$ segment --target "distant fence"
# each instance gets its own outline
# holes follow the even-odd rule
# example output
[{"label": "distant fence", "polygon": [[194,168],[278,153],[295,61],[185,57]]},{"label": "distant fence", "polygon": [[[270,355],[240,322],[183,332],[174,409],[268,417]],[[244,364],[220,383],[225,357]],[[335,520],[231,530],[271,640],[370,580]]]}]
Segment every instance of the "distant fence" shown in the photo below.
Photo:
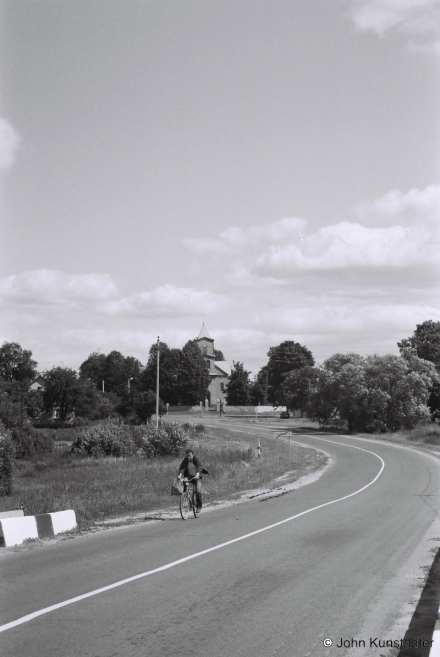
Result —
[{"label": "distant fence", "polygon": [[70,421],[57,419],[48,419],[44,420],[42,419],[33,421],[33,427],[38,428],[71,428],[75,426],[75,421],[73,420]]},{"label": "distant fence", "polygon": [[168,408],[168,412],[186,412],[190,411],[193,407],[192,406],[180,405],[175,405],[171,406],[171,404]]}]

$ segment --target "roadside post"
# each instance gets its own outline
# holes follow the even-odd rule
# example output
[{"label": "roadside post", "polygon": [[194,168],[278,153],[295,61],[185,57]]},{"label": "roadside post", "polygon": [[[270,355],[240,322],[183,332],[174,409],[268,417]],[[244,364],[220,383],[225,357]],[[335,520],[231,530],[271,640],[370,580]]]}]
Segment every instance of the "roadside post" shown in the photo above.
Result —
[{"label": "roadside post", "polygon": [[167,411],[166,409],[166,414],[168,417],[169,411],[169,404],[167,401],[166,406]]},{"label": "roadside post", "polygon": [[258,441],[258,453],[257,457],[260,458],[261,453],[260,440],[259,438]]},{"label": "roadside post", "polygon": [[292,432],[288,432],[284,431],[285,432],[276,432],[275,434],[277,449],[277,457],[278,455],[278,438],[282,436],[290,438],[289,439],[289,462],[291,462],[291,442]]}]

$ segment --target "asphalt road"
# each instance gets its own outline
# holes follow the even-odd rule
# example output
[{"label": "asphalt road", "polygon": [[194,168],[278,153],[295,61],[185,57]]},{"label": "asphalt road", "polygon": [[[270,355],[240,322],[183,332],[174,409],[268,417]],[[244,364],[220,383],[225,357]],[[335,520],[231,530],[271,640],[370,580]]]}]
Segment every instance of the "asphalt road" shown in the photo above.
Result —
[{"label": "asphalt road", "polygon": [[[209,552],[49,612],[0,633],[0,654],[4,657],[26,655],[34,657],[191,656],[293,657],[385,654],[384,650],[351,651],[336,644],[349,639],[389,638],[390,628],[401,612],[402,605],[413,594],[420,573],[415,560],[439,543],[427,543],[427,534],[435,525],[440,501],[438,464],[427,455],[379,442],[329,435],[317,437],[300,435],[299,441],[328,451],[334,464],[314,483],[272,500],[229,507],[187,521],[173,520],[135,525],[9,555],[0,560],[1,580],[0,622],[2,626],[33,612],[205,551]],[[242,424],[244,430],[267,433],[268,429]],[[402,639],[408,627],[403,627],[391,639]],[[335,641],[332,647],[323,646],[326,637]],[[258,530],[281,522],[267,531]]]}]

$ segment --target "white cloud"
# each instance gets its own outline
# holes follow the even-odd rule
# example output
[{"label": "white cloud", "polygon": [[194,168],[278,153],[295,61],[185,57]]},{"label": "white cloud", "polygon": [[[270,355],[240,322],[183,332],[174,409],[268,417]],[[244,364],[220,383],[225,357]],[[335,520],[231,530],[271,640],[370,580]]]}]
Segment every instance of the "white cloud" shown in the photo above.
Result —
[{"label": "white cloud", "polygon": [[[235,228],[222,232],[216,240],[186,240],[186,243],[199,259],[208,258],[211,269],[216,261],[229,283],[239,286],[262,283],[269,284],[286,284],[288,280],[300,276],[303,283],[306,276],[311,286],[328,288],[334,276],[335,287],[342,289],[359,285],[359,274],[364,278],[362,288],[366,290],[368,279],[379,281],[385,290],[390,283],[395,288],[399,275],[402,286],[407,286],[409,278],[415,286],[436,285],[439,277],[440,219],[440,186],[431,186],[421,190],[413,189],[406,193],[395,190],[356,209],[357,221],[344,221],[313,230],[304,219],[285,219],[261,226],[256,226],[243,230]],[[345,280],[341,280],[339,272],[345,274]]]},{"label": "white cloud", "polygon": [[358,30],[363,31],[372,31],[382,37],[388,33],[399,33],[409,38],[409,49],[428,52],[432,54],[440,54],[440,4],[438,0],[349,0],[350,14]]},{"label": "white cloud", "polygon": [[68,274],[54,270],[41,269],[10,276],[0,280],[0,302],[7,303],[35,305],[56,305],[77,304],[81,302],[102,301],[116,295],[117,290],[110,276],[95,273],[85,274]]},{"label": "white cloud", "polygon": [[188,288],[181,288],[170,285],[164,285],[153,290],[134,294],[126,298],[110,301],[100,304],[99,309],[104,313],[110,315],[134,315],[179,316],[214,312],[227,301],[225,297],[205,291],[201,291]]},{"label": "white cloud", "polygon": [[15,159],[16,152],[20,142],[20,139],[11,124],[5,119],[0,117],[0,169],[9,169],[12,165]]},{"label": "white cloud", "polygon": [[259,321],[266,330],[275,330],[307,336],[311,339],[321,336],[327,338],[332,334],[340,338],[342,334],[385,334],[396,331],[401,332],[403,336],[412,333],[417,322],[421,323],[427,318],[440,322],[440,309],[431,306],[421,305],[388,304],[390,305],[367,304],[358,306],[346,305],[321,305],[289,309],[279,308],[262,316]]},{"label": "white cloud", "polygon": [[259,226],[252,226],[246,229],[235,227],[230,227],[220,233],[218,239],[198,238],[186,238],[183,243],[196,253],[210,253],[227,254],[254,246],[258,246],[262,242],[268,240],[272,242],[281,242],[284,240],[295,238],[301,239],[307,225],[307,221],[303,219],[293,218],[284,218],[265,225]]}]

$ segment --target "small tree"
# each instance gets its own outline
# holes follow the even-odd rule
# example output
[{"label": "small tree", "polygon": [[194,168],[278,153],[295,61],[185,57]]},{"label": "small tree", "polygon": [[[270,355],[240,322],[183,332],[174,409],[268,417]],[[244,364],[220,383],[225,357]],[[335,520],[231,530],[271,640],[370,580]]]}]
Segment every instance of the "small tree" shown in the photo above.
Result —
[{"label": "small tree", "polygon": [[268,365],[263,366],[255,377],[250,387],[250,391],[251,403],[255,405],[268,405]]},{"label": "small tree", "polygon": [[13,481],[15,460],[15,454],[10,432],[0,422],[0,496],[10,496],[13,491]]},{"label": "small tree", "polygon": [[267,367],[268,393],[269,403],[278,404],[282,402],[282,385],[287,373],[305,366],[313,366],[315,362],[311,352],[307,347],[293,341],[286,341],[275,347],[271,347],[268,352],[269,360]]},{"label": "small tree", "polygon": [[294,410],[300,410],[302,414],[307,410],[310,402],[311,392],[318,378],[318,370],[310,366],[304,366],[304,367],[288,372],[285,377],[281,389],[282,399],[288,408]]},{"label": "small tree", "polygon": [[[166,343],[160,343],[159,348],[159,385],[161,398],[173,405],[178,404],[180,399],[179,379],[181,372],[181,351],[178,349],[170,349]],[[150,349],[149,358],[141,379],[140,388],[145,391],[156,391],[157,363],[157,345],[155,342]]]},{"label": "small tree", "polygon": [[32,358],[32,352],[24,349],[17,343],[9,342],[4,342],[0,349],[0,378],[7,382],[18,381],[31,381],[35,376],[37,363]]},{"label": "small tree", "polygon": [[[440,375],[440,322],[436,321],[428,320],[419,324],[411,337],[402,340],[398,345],[400,352],[403,357],[407,357],[410,363],[411,355],[417,355],[419,359],[423,359],[429,361],[434,364]],[[440,415],[440,383],[438,380],[433,382],[428,400],[428,406],[430,409],[433,420]]]},{"label": "small tree", "polygon": [[197,343],[194,339],[186,343],[183,348],[181,354],[181,367],[179,379],[180,399],[180,404],[195,404],[207,397],[209,382],[209,372],[208,367]]},{"label": "small tree", "polygon": [[229,381],[226,387],[226,400],[228,405],[246,405],[250,404],[250,373],[244,369],[243,363],[233,361],[233,365]]}]

